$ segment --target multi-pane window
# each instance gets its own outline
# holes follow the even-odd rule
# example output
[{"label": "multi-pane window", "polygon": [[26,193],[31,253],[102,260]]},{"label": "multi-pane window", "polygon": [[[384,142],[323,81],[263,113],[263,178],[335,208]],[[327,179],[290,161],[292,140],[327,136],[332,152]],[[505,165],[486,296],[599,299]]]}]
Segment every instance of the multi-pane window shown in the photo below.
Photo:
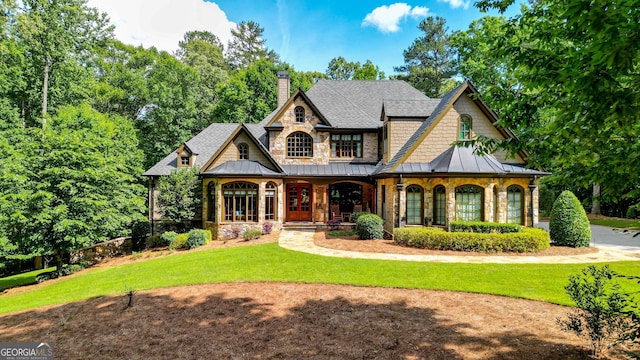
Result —
[{"label": "multi-pane window", "polygon": [[208,184],[207,191],[208,196],[207,211],[207,221],[216,221],[216,213],[215,209],[216,205],[216,187],[215,183],[211,182]]},{"label": "multi-pane window", "polygon": [[190,164],[190,157],[188,156],[181,156],[180,159],[181,165],[184,166],[189,166]]},{"label": "multi-pane window", "polygon": [[299,106],[297,106],[294,110],[296,123],[297,122],[301,123],[305,121],[305,110],[303,107]]},{"label": "multi-pane window", "polygon": [[456,195],[456,220],[469,221],[482,221],[483,207],[483,189],[480,187],[471,185],[459,186],[455,191]]},{"label": "multi-pane window", "polygon": [[362,157],[362,134],[331,134],[331,157]]},{"label": "multi-pane window", "polygon": [[472,118],[467,115],[462,115],[460,119],[459,130],[459,139],[462,140],[467,140],[471,139],[471,119]]},{"label": "multi-pane window", "polygon": [[222,191],[224,198],[224,217],[225,221],[238,222],[242,222],[257,221],[257,211],[258,187],[256,184],[245,182],[235,182],[231,183],[225,184],[222,187]]},{"label": "multi-pane window", "polygon": [[508,206],[507,217],[507,223],[523,224],[523,190],[520,186],[512,185],[507,188],[507,202]]},{"label": "multi-pane window", "polygon": [[443,185],[439,185],[434,188],[434,198],[433,205],[434,203],[434,208],[433,225],[446,225],[446,190]]},{"label": "multi-pane window", "polygon": [[276,215],[277,193],[277,187],[275,183],[271,182],[266,184],[265,195],[265,220],[276,220]]},{"label": "multi-pane window", "polygon": [[421,187],[417,185],[411,185],[407,187],[406,192],[407,197],[406,201],[407,209],[406,220],[407,218],[407,224],[413,225],[417,225],[422,224],[422,219],[423,191]]},{"label": "multi-pane window", "polygon": [[296,132],[288,136],[287,141],[287,157],[313,157],[313,140],[310,135],[302,132]]},{"label": "multi-pane window", "polygon": [[238,145],[239,159],[242,160],[248,160],[248,145],[245,143],[241,143]]}]

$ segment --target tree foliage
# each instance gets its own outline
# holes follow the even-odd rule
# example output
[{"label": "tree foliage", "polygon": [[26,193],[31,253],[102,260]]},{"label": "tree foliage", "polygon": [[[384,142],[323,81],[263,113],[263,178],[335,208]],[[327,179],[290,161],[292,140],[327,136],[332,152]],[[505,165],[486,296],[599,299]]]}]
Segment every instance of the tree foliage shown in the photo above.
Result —
[{"label": "tree foliage", "polygon": [[191,169],[179,169],[175,170],[168,176],[161,179],[158,186],[158,206],[164,218],[179,223],[184,223],[193,219],[201,212],[202,184],[197,175],[197,169],[193,168]]},{"label": "tree foliage", "polygon": [[406,81],[430,97],[438,98],[455,87],[456,82],[453,78],[457,73],[456,50],[451,43],[451,36],[446,25],[446,19],[439,17],[429,17],[421,21],[418,27],[423,33],[403,52],[405,64],[394,68],[398,72],[403,73],[396,77]]},{"label": "tree foliage", "polygon": [[279,62],[279,57],[274,51],[266,49],[265,40],[262,38],[264,30],[259,24],[253,21],[241,21],[236,28],[231,30],[232,38],[229,42],[226,55],[228,63],[232,69],[242,69],[259,60],[266,59],[275,63]]},{"label": "tree foliage", "polygon": [[585,247],[589,246],[591,239],[591,231],[590,224],[585,211],[578,199],[572,192],[566,190],[561,193],[554,203],[550,215],[549,223],[551,240],[556,244],[565,246],[578,247]]},{"label": "tree foliage", "polygon": [[369,59],[362,65],[358,62],[347,61],[344,57],[340,56],[341,57],[334,58],[330,61],[326,70],[325,75],[332,80],[380,80],[386,77],[383,71],[380,70],[378,66],[374,65]]}]

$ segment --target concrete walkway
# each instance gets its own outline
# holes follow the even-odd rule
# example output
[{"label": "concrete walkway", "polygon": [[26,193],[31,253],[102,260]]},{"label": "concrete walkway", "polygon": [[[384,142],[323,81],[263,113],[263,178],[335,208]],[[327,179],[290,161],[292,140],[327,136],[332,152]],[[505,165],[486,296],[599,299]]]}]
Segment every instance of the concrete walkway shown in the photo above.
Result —
[{"label": "concrete walkway", "polygon": [[316,246],[313,241],[314,231],[305,230],[282,230],[279,239],[279,245],[283,248],[323,256],[364,259],[393,260],[412,261],[458,263],[498,263],[502,264],[511,263],[523,264],[542,263],[555,263],[559,264],[627,261],[633,260],[640,261],[640,251],[624,251],[613,248],[599,248],[599,252],[590,254],[565,256],[476,256],[459,255],[454,256],[444,255],[416,255],[381,253],[370,253],[332,249]]}]

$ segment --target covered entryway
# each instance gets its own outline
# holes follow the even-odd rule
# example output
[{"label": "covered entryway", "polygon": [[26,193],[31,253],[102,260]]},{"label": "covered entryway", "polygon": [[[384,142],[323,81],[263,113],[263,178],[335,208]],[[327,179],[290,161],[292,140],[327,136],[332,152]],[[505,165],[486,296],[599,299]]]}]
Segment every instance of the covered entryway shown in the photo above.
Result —
[{"label": "covered entryway", "polygon": [[290,184],[287,184],[287,221],[311,221],[311,184],[305,183],[294,183]]},{"label": "covered entryway", "polygon": [[330,217],[333,218],[339,218],[343,221],[347,222],[350,221],[351,214],[355,212],[363,212],[363,185],[351,182],[341,182],[329,185]]}]

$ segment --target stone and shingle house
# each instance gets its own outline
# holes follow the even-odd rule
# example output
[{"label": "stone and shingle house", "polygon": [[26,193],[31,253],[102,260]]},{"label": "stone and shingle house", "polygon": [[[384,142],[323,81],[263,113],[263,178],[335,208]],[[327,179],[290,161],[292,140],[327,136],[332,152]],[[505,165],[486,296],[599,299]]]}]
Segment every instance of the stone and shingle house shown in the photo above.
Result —
[{"label": "stone and shingle house", "polygon": [[526,168],[527,155],[522,152],[511,158],[500,152],[483,156],[475,153],[471,147],[457,147],[453,143],[480,135],[499,139],[515,137],[509,130],[496,127],[497,115],[487,107],[472,84],[466,81],[441,99],[431,99],[403,81],[340,81],[320,80],[306,92],[299,89],[290,94],[288,73],[278,73],[278,108],[258,124],[213,123],[143,174],[150,179],[150,220],[160,220],[155,203],[157,181],[179,168],[196,167],[202,180],[203,192],[202,227],[216,230],[233,225],[272,222],[277,227],[289,222],[323,223],[335,217],[347,222],[353,212],[369,211],[382,216],[386,230],[391,232],[394,227],[418,225],[444,226],[455,219],[519,223],[528,226],[537,224],[537,179],[547,173]]}]

